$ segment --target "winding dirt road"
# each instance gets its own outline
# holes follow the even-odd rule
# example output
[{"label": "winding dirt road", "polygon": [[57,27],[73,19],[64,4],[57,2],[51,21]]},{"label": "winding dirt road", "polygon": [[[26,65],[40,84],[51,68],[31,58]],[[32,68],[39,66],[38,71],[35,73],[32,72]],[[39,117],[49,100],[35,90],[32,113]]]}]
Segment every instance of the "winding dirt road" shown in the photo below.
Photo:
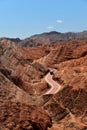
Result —
[{"label": "winding dirt road", "polygon": [[[53,75],[50,74],[50,72],[46,75],[45,80],[51,87],[50,90],[45,93],[44,95],[52,94],[56,94],[61,88],[61,85],[56,82],[52,79]],[[55,69],[50,69],[55,73],[57,70]]]}]

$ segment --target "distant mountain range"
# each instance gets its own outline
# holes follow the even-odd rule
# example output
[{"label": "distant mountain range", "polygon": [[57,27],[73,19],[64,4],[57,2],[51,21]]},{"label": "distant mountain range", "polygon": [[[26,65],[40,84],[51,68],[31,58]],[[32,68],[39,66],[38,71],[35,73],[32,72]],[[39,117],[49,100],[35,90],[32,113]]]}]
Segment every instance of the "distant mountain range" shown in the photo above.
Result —
[{"label": "distant mountain range", "polygon": [[67,41],[75,39],[87,39],[87,31],[79,32],[74,33],[74,32],[61,33],[59,32],[54,31],[46,33],[45,33],[34,35],[30,37],[23,40],[22,40],[18,38],[13,39],[15,38],[1,38],[0,40],[7,39],[8,40],[12,40],[10,41],[15,42],[24,47],[35,46],[44,45],[48,44],[52,44],[60,41]]},{"label": "distant mountain range", "polygon": [[80,32],[76,33],[70,32],[66,33],[62,33],[54,31],[51,32],[45,33],[44,33],[36,35],[34,35],[19,42],[19,44],[25,47],[31,46],[35,46],[47,44],[51,44],[61,41],[66,41],[74,39],[86,39],[87,37],[87,31]]},{"label": "distant mountain range", "polygon": [[4,40],[8,40],[12,42],[18,43],[22,41],[20,38],[12,38],[2,37],[1,39],[0,37],[0,41]]}]

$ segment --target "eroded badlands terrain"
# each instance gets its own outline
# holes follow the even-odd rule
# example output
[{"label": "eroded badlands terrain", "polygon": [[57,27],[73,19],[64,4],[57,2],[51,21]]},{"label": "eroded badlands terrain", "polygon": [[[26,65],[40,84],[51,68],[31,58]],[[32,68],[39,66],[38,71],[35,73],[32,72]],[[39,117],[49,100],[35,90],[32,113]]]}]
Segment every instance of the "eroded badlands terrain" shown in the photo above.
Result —
[{"label": "eroded badlands terrain", "polygon": [[[1,39],[0,42],[0,129],[3,130],[60,130],[87,130],[87,39],[79,40],[59,41],[54,44],[47,44],[31,47],[21,47],[16,43],[8,39]],[[56,94],[45,94],[51,87],[45,80],[46,75],[48,74],[50,69],[56,69],[56,71],[52,77],[52,78],[56,83],[60,84],[61,88]]]}]

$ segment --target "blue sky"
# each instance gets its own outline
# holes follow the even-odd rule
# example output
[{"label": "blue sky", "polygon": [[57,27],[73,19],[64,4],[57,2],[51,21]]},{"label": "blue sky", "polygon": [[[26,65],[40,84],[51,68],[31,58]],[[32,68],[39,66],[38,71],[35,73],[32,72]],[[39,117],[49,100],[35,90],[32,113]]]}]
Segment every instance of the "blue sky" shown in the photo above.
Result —
[{"label": "blue sky", "polygon": [[16,37],[25,38],[38,33],[53,31],[63,32],[74,31],[72,32],[77,32],[85,30],[87,30],[87,0],[0,0],[0,37]]}]

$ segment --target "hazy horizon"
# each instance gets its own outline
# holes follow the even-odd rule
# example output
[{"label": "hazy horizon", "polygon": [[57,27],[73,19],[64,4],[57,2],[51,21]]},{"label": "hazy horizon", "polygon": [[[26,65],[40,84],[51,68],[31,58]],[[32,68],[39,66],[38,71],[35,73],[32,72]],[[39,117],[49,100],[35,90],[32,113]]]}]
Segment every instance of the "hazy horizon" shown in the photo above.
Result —
[{"label": "hazy horizon", "polygon": [[1,0],[0,3],[0,37],[6,37],[15,38],[17,37],[23,39],[27,37],[29,37],[33,35],[42,33],[46,32],[55,31],[63,33],[68,32],[81,32],[87,30],[87,19],[86,15],[87,9],[87,1],[85,0],[62,0],[43,0],[45,1],[38,0],[34,1],[36,0],[11,0],[5,1],[7,0]]},{"label": "hazy horizon", "polygon": [[[0,37],[1,38],[11,38],[15,39],[18,38],[22,40],[23,40],[30,37],[35,35],[39,35],[44,33],[57,32],[59,31],[56,31],[52,30],[54,31],[44,32],[33,34],[29,36],[23,38],[16,36],[18,37],[4,37],[6,36]],[[87,31],[87,30],[83,30],[79,32],[73,32],[75,31],[71,32],[70,31],[68,32],[59,32],[60,33],[69,33],[70,32],[71,33],[78,33],[82,32]]]}]

